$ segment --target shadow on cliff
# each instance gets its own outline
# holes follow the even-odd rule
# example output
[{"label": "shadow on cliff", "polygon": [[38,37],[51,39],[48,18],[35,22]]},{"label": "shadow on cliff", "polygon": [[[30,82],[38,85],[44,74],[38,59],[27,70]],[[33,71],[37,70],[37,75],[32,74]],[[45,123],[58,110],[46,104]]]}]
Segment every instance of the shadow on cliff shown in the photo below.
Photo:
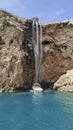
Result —
[{"label": "shadow on cliff", "polygon": [[48,89],[52,89],[53,87],[53,83],[50,83],[49,81],[49,83],[43,80],[41,83],[41,85],[44,90]]}]

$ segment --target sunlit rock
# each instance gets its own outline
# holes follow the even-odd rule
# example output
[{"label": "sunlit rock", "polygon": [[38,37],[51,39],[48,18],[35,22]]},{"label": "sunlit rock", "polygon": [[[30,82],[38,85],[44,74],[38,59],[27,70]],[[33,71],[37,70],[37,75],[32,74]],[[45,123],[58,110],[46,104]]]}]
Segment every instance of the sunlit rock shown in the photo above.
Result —
[{"label": "sunlit rock", "polygon": [[67,72],[67,73],[62,75],[54,84],[54,87],[53,88],[58,90],[61,91],[69,92],[73,92],[73,69],[68,71]]}]

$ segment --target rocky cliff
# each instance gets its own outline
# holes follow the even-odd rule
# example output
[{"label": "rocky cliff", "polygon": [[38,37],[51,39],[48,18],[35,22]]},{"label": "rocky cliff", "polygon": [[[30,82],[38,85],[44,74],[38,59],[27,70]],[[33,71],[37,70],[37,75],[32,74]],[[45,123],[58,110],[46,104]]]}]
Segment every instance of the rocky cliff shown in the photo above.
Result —
[{"label": "rocky cliff", "polygon": [[31,85],[33,81],[34,77],[34,60],[33,49],[31,41],[31,30],[32,32],[31,25],[31,20],[27,20],[14,16],[9,13],[2,11],[0,11],[0,91],[3,92],[23,91],[29,88],[30,88]]},{"label": "rocky cliff", "polygon": [[51,83],[55,84],[54,83],[59,79],[59,77],[67,72],[67,70],[69,70],[73,69],[73,20],[69,20],[71,21],[65,21],[53,23],[44,24],[42,25],[43,29],[43,39],[42,43],[43,47],[43,56],[41,68],[41,74],[40,78],[41,76],[41,81],[45,81]]},{"label": "rocky cliff", "polygon": [[[32,20],[23,19],[13,15],[4,11],[0,11],[0,91],[3,92],[23,91],[27,90],[27,89],[31,88],[32,84],[34,81],[34,57],[32,41]],[[49,87],[49,84],[54,86],[54,89],[56,89],[60,87],[56,87],[56,83],[59,78],[69,70],[73,69],[73,20],[69,20],[71,21],[65,21],[53,23],[42,24],[42,62],[40,66],[40,82],[44,88]]]}]

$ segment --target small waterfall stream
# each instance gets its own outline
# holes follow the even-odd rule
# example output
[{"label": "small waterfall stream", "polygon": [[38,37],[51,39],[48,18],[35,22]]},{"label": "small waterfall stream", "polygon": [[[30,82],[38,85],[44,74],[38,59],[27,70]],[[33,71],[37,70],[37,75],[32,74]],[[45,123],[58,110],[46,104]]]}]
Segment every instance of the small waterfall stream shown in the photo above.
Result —
[{"label": "small waterfall stream", "polygon": [[34,51],[35,65],[35,83],[38,83],[39,81],[39,76],[40,66],[42,55],[42,43],[41,45],[42,39],[42,28],[40,24],[39,25],[38,21],[34,21],[33,19],[32,28],[32,40]]}]

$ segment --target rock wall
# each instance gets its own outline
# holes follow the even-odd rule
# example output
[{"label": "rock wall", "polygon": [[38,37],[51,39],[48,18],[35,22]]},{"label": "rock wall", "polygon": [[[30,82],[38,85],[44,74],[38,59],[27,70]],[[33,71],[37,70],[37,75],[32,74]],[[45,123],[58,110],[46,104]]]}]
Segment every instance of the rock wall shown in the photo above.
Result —
[{"label": "rock wall", "polygon": [[43,45],[43,57],[42,61],[40,74],[41,82],[45,81],[49,83],[53,83],[54,84],[59,78],[59,77],[67,72],[67,70],[73,69],[73,20],[69,21],[65,21],[54,23],[43,24],[42,26],[43,28],[43,37],[42,35],[43,39],[42,43]]},{"label": "rock wall", "polygon": [[34,60],[33,49],[31,41],[31,30],[32,32],[31,25],[31,20],[27,20],[16,17],[6,12],[1,11],[0,14],[0,91],[3,92],[23,91],[29,88],[30,88],[31,85],[33,81],[34,77]]}]

